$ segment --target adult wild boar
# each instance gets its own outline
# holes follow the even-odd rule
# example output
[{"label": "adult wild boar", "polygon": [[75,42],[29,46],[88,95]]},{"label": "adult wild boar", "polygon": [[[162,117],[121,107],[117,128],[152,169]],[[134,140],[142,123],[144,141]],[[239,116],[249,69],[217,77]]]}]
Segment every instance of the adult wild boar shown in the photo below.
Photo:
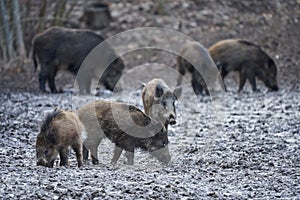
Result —
[{"label": "adult wild boar", "polygon": [[182,88],[178,87],[173,90],[171,90],[165,82],[161,79],[153,79],[147,83],[143,85],[142,97],[144,108],[145,113],[153,119],[161,122],[165,125],[166,129],[168,128],[168,124],[172,125],[176,124],[176,114],[175,101],[180,97],[181,93],[181,89]]},{"label": "adult wild boar", "polygon": [[36,142],[36,147],[37,165],[40,165],[48,167],[53,167],[56,158],[59,153],[60,157],[60,165],[63,166],[69,165],[68,158],[69,146],[71,146],[75,152],[78,164],[78,168],[82,166],[83,159],[82,154],[82,141],[85,137],[84,127],[75,113],[61,110],[60,109],[56,109],[47,115],[40,128],[40,131],[37,137]]},{"label": "adult wild boar", "polygon": [[228,39],[226,40],[222,40],[216,43],[209,48],[209,51],[214,61],[217,65],[221,73],[223,80],[230,71],[237,71],[239,74],[239,87],[238,92],[242,91],[246,81],[248,79],[251,85],[253,91],[257,91],[256,82],[255,78],[257,78],[264,82],[267,87],[274,91],[278,91],[278,87],[276,79],[277,73],[277,69],[276,65],[272,59],[258,46],[249,41],[238,39]]},{"label": "adult wild boar", "polygon": [[170,156],[168,146],[168,141],[167,132],[162,123],[153,120],[142,112],[141,110],[132,105],[122,103],[100,100],[91,102],[79,108],[77,112],[80,119],[86,128],[87,134],[87,139],[83,142],[84,147],[83,152],[84,159],[88,159],[88,150],[90,150],[93,164],[97,164],[98,162],[97,149],[102,139],[106,136],[109,140],[115,144],[114,154],[112,159],[112,163],[116,163],[124,149],[126,151],[125,156],[127,159],[127,164],[133,165],[134,155],[134,150],[137,148],[147,151],[161,162],[167,164],[170,160]]},{"label": "adult wild boar", "polygon": [[[208,96],[210,90],[211,91],[220,90],[223,84],[220,79],[218,70],[207,49],[197,42],[187,42],[182,49],[177,57],[177,69],[180,74],[177,81],[177,85],[181,84],[183,76],[185,75],[186,71],[190,72],[191,76],[191,81],[192,87],[194,91],[197,95],[203,94],[203,89]],[[199,67],[196,70],[195,66]],[[221,84],[218,86],[215,84]]]},{"label": "adult wild boar", "polygon": [[[57,27],[52,27],[39,34],[33,39],[33,58],[35,69],[37,69],[38,61],[40,66],[39,77],[40,91],[46,92],[46,82],[48,82],[51,92],[56,94],[57,90],[55,84],[55,77],[58,70],[66,70],[76,75],[77,74],[82,63],[88,54],[99,44],[104,41],[103,37],[89,30],[80,30]],[[111,63],[101,78],[100,82],[109,90],[113,90],[115,85],[121,76],[124,66],[123,60],[121,58],[117,58]],[[90,93],[91,78],[99,78],[101,77],[94,77],[100,69],[104,70],[107,66],[104,66],[105,61],[101,61],[102,65],[97,60],[91,66],[87,66],[81,73],[84,74],[83,78],[77,79],[80,91],[80,93]],[[115,57],[116,55],[115,51],[107,44],[107,50],[101,54],[105,53],[108,57],[112,56]],[[106,56],[100,55],[100,58]]]}]

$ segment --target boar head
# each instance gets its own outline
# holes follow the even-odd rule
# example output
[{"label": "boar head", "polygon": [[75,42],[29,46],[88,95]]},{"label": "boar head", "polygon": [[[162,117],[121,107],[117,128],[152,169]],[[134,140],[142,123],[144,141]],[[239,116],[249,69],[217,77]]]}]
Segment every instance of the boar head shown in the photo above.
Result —
[{"label": "boar head", "polygon": [[172,91],[168,89],[165,89],[161,84],[157,84],[156,88],[155,89],[154,104],[151,109],[150,111],[152,117],[153,115],[155,119],[159,119],[159,121],[164,121],[165,123],[173,125],[176,124],[176,116],[175,101],[180,97],[181,93],[181,88],[179,87],[175,89]]}]

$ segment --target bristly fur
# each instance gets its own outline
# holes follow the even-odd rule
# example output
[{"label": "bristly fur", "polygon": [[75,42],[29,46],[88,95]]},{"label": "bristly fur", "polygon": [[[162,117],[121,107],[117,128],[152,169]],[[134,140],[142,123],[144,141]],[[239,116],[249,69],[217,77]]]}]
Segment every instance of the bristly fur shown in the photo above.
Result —
[{"label": "bristly fur", "polygon": [[249,41],[245,40],[238,40],[238,42],[249,46],[254,46],[261,50],[262,50],[261,47]]},{"label": "bristly fur", "polygon": [[41,130],[42,132],[47,130],[49,127],[49,125],[54,118],[61,114],[62,114],[63,111],[59,109],[56,109],[52,112],[47,114],[43,122],[42,121]]}]

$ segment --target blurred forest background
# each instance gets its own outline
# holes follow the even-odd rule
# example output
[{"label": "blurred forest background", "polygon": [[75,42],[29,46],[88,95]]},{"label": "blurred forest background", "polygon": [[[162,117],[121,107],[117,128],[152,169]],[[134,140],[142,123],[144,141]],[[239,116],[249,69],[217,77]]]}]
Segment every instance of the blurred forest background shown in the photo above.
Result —
[{"label": "blurred forest background", "polygon": [[[219,40],[229,38],[241,38],[249,40],[261,46],[275,61],[279,69],[279,84],[286,84],[288,89],[299,90],[299,86],[300,34],[299,22],[300,18],[300,0],[248,0],[244,1],[236,0],[159,0],[155,1],[141,0],[114,0],[110,1],[96,0],[7,0],[0,0],[0,88],[12,88],[30,90],[37,90],[37,79],[33,72],[31,57],[31,41],[35,35],[52,26],[61,26],[73,28],[87,28],[92,29],[103,36],[107,37],[132,28],[153,26],[170,28],[178,30],[190,36],[208,47]],[[171,62],[170,66],[174,66],[175,60]]]}]

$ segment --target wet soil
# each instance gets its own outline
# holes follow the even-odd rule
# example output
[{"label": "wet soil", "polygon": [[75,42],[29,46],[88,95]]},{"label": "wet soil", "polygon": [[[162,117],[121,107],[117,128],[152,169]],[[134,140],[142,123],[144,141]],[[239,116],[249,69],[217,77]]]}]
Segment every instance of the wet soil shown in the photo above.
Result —
[{"label": "wet soil", "polygon": [[[0,81],[0,196],[5,199],[167,199],[262,199],[266,198],[277,199],[298,199],[300,194],[300,130],[299,37],[299,1],[196,1],[170,0],[160,7],[149,1],[116,1],[111,6],[112,14],[116,21],[109,27],[98,32],[108,37],[127,29],[145,26],[154,26],[178,29],[179,20],[182,20],[182,31],[207,47],[220,39],[236,37],[249,39],[260,45],[275,61],[278,67],[278,81],[280,89],[278,92],[268,92],[264,85],[258,82],[259,92],[254,94],[247,83],[245,90],[238,95],[236,78],[233,74],[225,80],[229,92],[212,97],[195,96],[189,84],[188,76],[183,85],[183,95],[176,104],[178,115],[177,125],[170,127],[169,133],[171,161],[167,166],[163,166],[146,152],[138,150],[135,156],[135,164],[131,166],[125,165],[123,155],[117,165],[110,165],[113,146],[107,139],[99,146],[99,165],[94,165],[90,162],[86,163],[82,169],[77,168],[74,153],[70,151],[70,168],[56,166],[52,169],[36,166],[36,154],[34,144],[41,122],[46,113],[57,107],[74,110],[84,103],[98,98],[129,102],[142,108],[141,91],[136,88],[136,81],[129,77],[125,81],[126,87],[124,93],[114,94],[102,88],[99,92],[100,96],[96,97],[92,95],[80,96],[71,93],[53,94],[44,94],[39,92],[37,78],[30,63],[23,66],[15,66],[14,70],[2,71]],[[175,65],[174,55],[168,55],[157,52],[146,53],[141,51],[124,56],[128,72],[143,63],[162,61],[171,67]],[[161,75],[171,87],[175,87],[176,74],[163,72],[147,63],[146,68],[136,73],[145,80]],[[73,87],[74,77],[62,71],[57,78],[57,85],[61,88]]]}]

